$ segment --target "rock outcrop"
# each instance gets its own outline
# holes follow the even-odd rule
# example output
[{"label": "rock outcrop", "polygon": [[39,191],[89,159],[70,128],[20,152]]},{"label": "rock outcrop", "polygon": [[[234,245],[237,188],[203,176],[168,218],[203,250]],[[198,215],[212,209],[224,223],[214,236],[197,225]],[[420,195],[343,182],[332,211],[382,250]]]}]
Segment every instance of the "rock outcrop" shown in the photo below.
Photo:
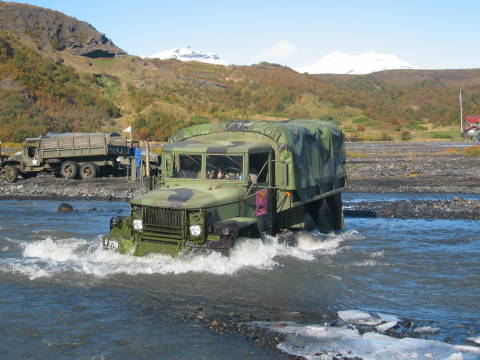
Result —
[{"label": "rock outcrop", "polygon": [[61,51],[65,50],[74,54],[93,58],[106,57],[113,57],[126,55],[126,52],[114,45],[112,41],[103,34],[98,32],[94,27],[87,23],[65,15],[59,12],[35,6],[15,3],[6,3],[0,2],[0,30],[7,30],[14,34],[30,37],[38,46],[43,48],[48,47]]}]

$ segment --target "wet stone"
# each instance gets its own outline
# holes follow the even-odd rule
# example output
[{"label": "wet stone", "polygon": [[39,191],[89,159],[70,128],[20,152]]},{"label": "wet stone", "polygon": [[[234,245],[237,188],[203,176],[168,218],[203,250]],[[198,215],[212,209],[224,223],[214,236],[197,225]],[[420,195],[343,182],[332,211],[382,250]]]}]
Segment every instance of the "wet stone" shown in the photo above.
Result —
[{"label": "wet stone", "polygon": [[65,213],[74,211],[74,207],[69,204],[65,203],[61,203],[58,208],[58,213]]}]

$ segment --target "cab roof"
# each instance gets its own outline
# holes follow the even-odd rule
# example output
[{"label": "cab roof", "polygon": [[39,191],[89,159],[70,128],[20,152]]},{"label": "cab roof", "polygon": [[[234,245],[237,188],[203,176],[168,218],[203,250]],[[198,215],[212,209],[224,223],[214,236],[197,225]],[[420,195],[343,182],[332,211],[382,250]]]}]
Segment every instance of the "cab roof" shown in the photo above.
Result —
[{"label": "cab roof", "polygon": [[191,152],[218,154],[251,153],[267,152],[271,150],[271,146],[267,143],[254,143],[243,141],[204,141],[193,140],[191,141],[183,141],[167,144],[164,146],[163,151],[184,152],[186,153]]}]

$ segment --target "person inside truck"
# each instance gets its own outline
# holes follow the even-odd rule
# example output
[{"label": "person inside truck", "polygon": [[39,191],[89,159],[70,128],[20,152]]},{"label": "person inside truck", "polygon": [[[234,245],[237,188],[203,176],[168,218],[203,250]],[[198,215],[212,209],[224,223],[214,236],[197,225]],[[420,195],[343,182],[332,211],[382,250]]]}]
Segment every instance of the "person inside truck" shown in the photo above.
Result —
[{"label": "person inside truck", "polygon": [[215,155],[207,155],[207,179],[212,180],[214,179],[219,180],[242,180],[242,174],[243,160],[242,156]]},{"label": "person inside truck", "polygon": [[199,165],[197,164],[191,156],[185,155],[180,157],[180,169],[176,175],[175,177],[180,178],[191,178],[193,179],[198,178],[200,171]]}]

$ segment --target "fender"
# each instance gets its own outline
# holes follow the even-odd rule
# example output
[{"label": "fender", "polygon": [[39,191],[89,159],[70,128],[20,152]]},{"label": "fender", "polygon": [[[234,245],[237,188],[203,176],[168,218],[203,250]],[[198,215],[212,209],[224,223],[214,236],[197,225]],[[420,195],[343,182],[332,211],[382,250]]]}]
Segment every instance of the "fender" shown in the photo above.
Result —
[{"label": "fender", "polygon": [[212,249],[224,249],[233,247],[234,243],[238,237],[245,236],[258,236],[258,223],[256,218],[242,217],[236,217],[230,219],[218,221],[213,226],[213,233],[208,235],[206,243],[206,247]]}]

